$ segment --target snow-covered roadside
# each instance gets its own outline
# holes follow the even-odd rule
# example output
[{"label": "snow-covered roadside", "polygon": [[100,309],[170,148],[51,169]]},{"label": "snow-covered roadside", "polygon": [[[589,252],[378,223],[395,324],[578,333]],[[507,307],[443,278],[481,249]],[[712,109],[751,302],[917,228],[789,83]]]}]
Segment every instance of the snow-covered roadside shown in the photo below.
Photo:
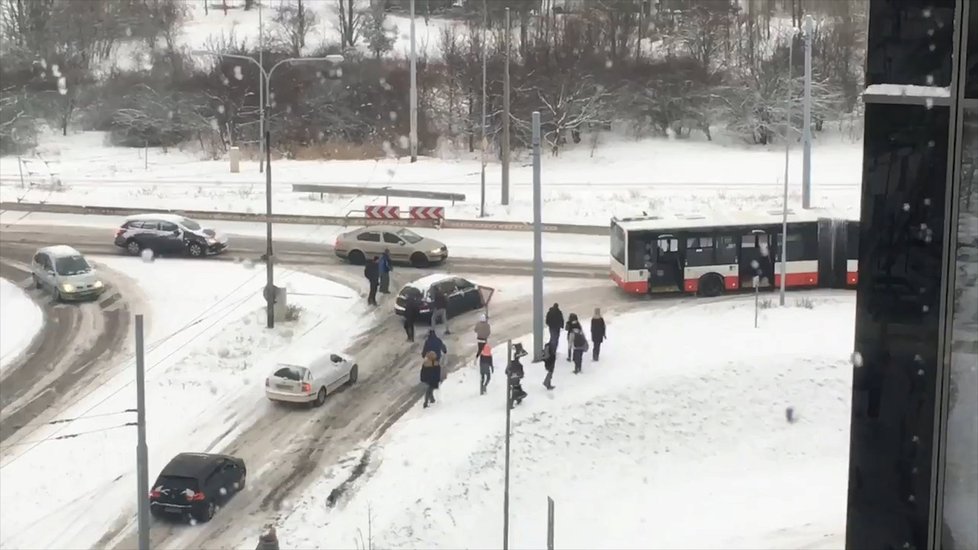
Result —
[{"label": "snow-covered roadside", "polygon": [[0,372],[20,356],[30,345],[33,339],[43,329],[44,317],[43,312],[30,298],[26,293],[15,284],[0,277]]},{"label": "snow-covered roadside", "polygon": [[[594,152],[582,145],[569,147],[558,156],[543,159],[542,192],[545,222],[605,225],[613,215],[710,212],[734,213],[746,210],[768,210],[781,207],[784,153],[782,148],[748,148],[691,140],[628,140],[611,136]],[[139,150],[105,146],[102,133],[86,132],[63,137],[50,135],[38,153],[47,163],[36,163],[35,174],[26,176],[36,187],[20,187],[18,157],[0,157],[0,200],[111,206],[151,206],[159,208],[264,212],[264,180],[256,162],[242,162],[240,173],[230,174],[227,161],[201,161],[188,152],[149,150],[148,164]],[[295,214],[345,215],[368,204],[384,204],[384,197],[324,196],[292,192],[292,183],[338,184],[464,193],[467,200],[450,205],[431,201],[391,198],[391,206],[445,206],[448,218],[473,219],[480,215],[480,162],[476,159],[421,158],[415,163],[396,158],[358,161],[274,160],[273,203],[275,212]],[[816,146],[812,164],[813,205],[858,215],[862,160],[862,147],[825,134]],[[532,168],[526,159],[511,166],[511,204],[499,205],[501,168],[496,162],[487,166],[486,213],[491,220],[532,221]],[[800,203],[801,150],[792,152],[790,201],[794,206]]]},{"label": "snow-covered roadside", "polygon": [[[272,332],[264,327],[263,297],[264,269],[223,262],[164,260],[148,263],[134,258],[92,257],[96,261],[139,281],[148,305],[146,373],[147,417],[151,478],[177,452],[217,450],[267,410],[263,382],[271,362],[289,345],[306,340],[343,349],[363,327],[364,308],[356,292],[330,281],[288,269],[278,269],[277,282],[290,289],[289,302],[302,308],[298,321],[281,323]],[[135,407],[134,364],[128,360],[101,387],[62,413],[61,418],[85,417],[70,423],[40,428],[24,440],[4,448],[0,484],[0,546],[7,548],[46,548],[91,547],[121,514],[133,508],[135,434],[130,427],[115,428],[136,418],[125,410]],[[50,438],[79,433],[77,438],[54,440]]]},{"label": "snow-covered roadside", "polygon": [[[533,232],[489,231],[417,228],[416,232],[443,242],[448,246],[451,257],[485,259],[530,260],[533,256]],[[572,235],[548,233],[543,235],[543,256],[545,261],[600,265],[607,266],[609,261],[609,242],[607,236]],[[108,243],[114,229],[118,228],[122,220],[117,217],[62,214],[30,213],[7,211],[0,214],[0,225],[33,225],[95,227],[105,229]],[[332,246],[339,234],[349,231],[352,227],[276,224],[273,237],[280,241],[315,243]],[[266,229],[265,224],[257,223],[200,220],[199,221],[216,228],[233,239],[237,236],[264,238]]]},{"label": "snow-covered roadside", "polygon": [[[524,385],[530,396],[512,415],[511,545],[522,548],[546,547],[546,496],[556,500],[556,544],[585,548],[726,548],[841,547],[845,526],[853,312],[853,297],[815,293],[813,310],[799,307],[763,311],[760,329],[753,329],[752,302],[746,298],[659,312],[645,312],[609,319],[609,339],[599,364],[586,359],[583,374],[575,377],[562,357],[558,362],[554,393],[542,389],[543,367],[529,364]],[[501,346],[496,348],[497,374],[486,397],[479,397],[476,368],[455,373],[444,383],[434,409],[415,408],[397,423],[373,451],[367,471],[333,510],[325,501],[336,479],[310,486],[278,529],[283,546],[310,548],[349,547],[370,542],[377,548],[496,548],[500,546],[503,467],[503,395]],[[253,545],[253,537],[239,541],[240,549]]]}]

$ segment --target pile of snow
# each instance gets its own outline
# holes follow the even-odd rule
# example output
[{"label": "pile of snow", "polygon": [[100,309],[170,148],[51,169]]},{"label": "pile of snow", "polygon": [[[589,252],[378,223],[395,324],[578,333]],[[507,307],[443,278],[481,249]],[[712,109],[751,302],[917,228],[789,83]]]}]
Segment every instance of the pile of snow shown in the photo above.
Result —
[{"label": "pile of snow", "polygon": [[[273,331],[266,328],[263,304],[264,269],[227,262],[159,259],[147,263],[138,258],[94,257],[94,261],[138,281],[147,302],[146,362],[147,437],[151,480],[174,455],[188,451],[216,451],[272,409],[264,396],[264,381],[278,356],[290,346],[313,342],[321,346],[345,349],[364,326],[365,308],[356,291],[330,281],[287,269],[276,269],[276,284],[289,288],[288,302],[302,308],[297,321],[278,323]],[[134,363],[129,360],[115,366],[99,388],[60,413],[59,418],[80,418],[72,422],[39,428],[19,441],[5,441],[0,476],[0,548],[53,548],[92,547],[123,513],[134,512],[135,462],[135,428],[122,425],[135,420],[135,415],[126,411],[135,408]],[[52,439],[76,433],[76,438]]]},{"label": "pile of snow", "polygon": [[[646,139],[637,141],[611,137],[595,151],[582,145],[567,147],[560,156],[543,158],[542,189],[545,222],[606,225],[610,217],[640,214],[764,211],[780,208],[783,200],[784,149],[780,147],[743,147],[691,140]],[[255,212],[265,211],[264,177],[255,161],[242,162],[240,173],[230,174],[227,161],[197,160],[187,153],[148,149],[148,169],[143,150],[104,146],[101,134],[86,133],[63,137],[46,137],[43,156],[62,182],[55,193],[50,185],[19,186],[17,157],[0,157],[0,177],[0,200],[108,206]],[[447,218],[476,219],[480,214],[480,161],[474,158],[454,160],[423,158],[412,164],[406,157],[358,161],[274,160],[273,208],[278,213],[344,216],[363,207],[384,202],[382,187],[464,193],[467,200],[446,206]],[[862,147],[826,133],[817,141],[812,158],[813,205],[843,211],[858,216],[862,162]],[[527,158],[511,166],[511,205],[499,205],[500,164],[493,163],[487,166],[486,213],[493,220],[532,221],[532,168]],[[343,184],[378,189],[379,196],[324,195],[291,192],[293,183]],[[792,152],[789,204],[800,204],[802,156],[798,149]],[[390,205],[402,207],[439,205],[428,200],[391,198]]]},{"label": "pile of snow", "polygon": [[34,338],[42,329],[44,321],[44,316],[41,310],[24,291],[10,281],[0,278],[0,340],[0,373],[7,366],[13,363],[29,346]]},{"label": "pile of snow", "polygon": [[[814,295],[814,308],[792,307],[763,311],[759,330],[753,328],[753,305],[748,298],[609,317],[609,337],[598,364],[586,359],[582,375],[574,375],[562,356],[558,361],[554,392],[543,390],[541,365],[527,365],[527,400],[512,412],[510,545],[520,548],[545,548],[547,496],[555,500],[557,547],[606,548],[809,548],[842,546],[845,528],[854,298],[825,293]],[[325,501],[338,480],[329,474],[300,497],[298,507],[282,518],[278,536],[284,546],[305,548],[360,547],[395,548],[497,548],[501,547],[504,464],[504,390],[500,354],[487,397],[479,396],[478,372],[475,367],[453,374],[443,385],[432,408],[415,407],[371,451],[369,467],[334,509]],[[250,533],[238,544],[242,548],[255,538]]]}]

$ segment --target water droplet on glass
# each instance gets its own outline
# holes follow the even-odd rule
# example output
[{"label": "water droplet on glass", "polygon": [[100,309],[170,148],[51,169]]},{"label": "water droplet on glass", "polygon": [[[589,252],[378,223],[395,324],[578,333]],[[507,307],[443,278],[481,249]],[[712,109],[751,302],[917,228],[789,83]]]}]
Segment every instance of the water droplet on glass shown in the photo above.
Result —
[{"label": "water droplet on glass", "polygon": [[286,106],[286,110],[285,108],[287,114],[291,114],[292,112],[292,105],[290,104]]},{"label": "water droplet on glass", "polygon": [[219,114],[223,114],[225,113],[225,109],[224,105],[218,105],[217,110],[217,111]]},{"label": "water droplet on glass", "polygon": [[922,13],[924,18],[930,18],[932,13],[930,8],[925,8]]},{"label": "water droplet on glass", "polygon": [[926,81],[927,85],[932,86],[934,83],[934,76],[929,74],[929,75],[926,76]]},{"label": "water droplet on glass", "polygon": [[909,203],[904,203],[902,207],[902,209],[906,212],[910,211],[911,206],[910,205]]},{"label": "water droplet on glass", "polygon": [[915,354],[914,359],[914,361],[918,363],[922,363],[923,361],[923,359],[921,355],[919,354]]},{"label": "water droplet on glass", "polygon": [[66,95],[67,93],[67,89],[66,78],[62,76],[58,80],[58,90],[60,94],[61,95]]},{"label": "water droplet on glass", "polygon": [[933,98],[928,97],[925,101],[925,106],[928,110],[933,108],[934,102]]},{"label": "water droplet on glass", "polygon": [[929,140],[928,143],[928,147],[929,147],[933,148],[936,144],[934,140]]},{"label": "water droplet on glass", "polygon": [[935,32],[934,29],[928,29],[927,31],[927,35],[929,36],[933,36]]},{"label": "water droplet on glass", "polygon": [[233,74],[235,79],[239,80],[239,81],[243,79],[243,73],[242,68],[240,65],[236,65],[233,69]]},{"label": "water droplet on glass", "polygon": [[62,76],[60,72],[60,68],[58,64],[53,64],[51,67],[51,72],[53,77],[57,78]]},{"label": "water droplet on glass", "polygon": [[155,259],[154,251],[148,248],[141,251],[140,256],[143,262],[152,263]]},{"label": "water droplet on glass", "polygon": [[922,308],[922,312],[926,313],[929,312],[929,306],[925,305],[923,305]]},{"label": "water droplet on glass", "polygon": [[391,121],[396,121],[398,117],[398,115],[396,111],[390,111],[389,113],[389,117]]},{"label": "water droplet on glass", "polygon": [[336,78],[340,78],[343,76],[343,72],[341,67],[337,67],[334,72],[333,70],[333,74]]},{"label": "water droplet on glass", "polygon": [[227,495],[227,491],[225,487],[220,487],[219,490],[220,495],[225,496]]},{"label": "water droplet on glass", "polygon": [[131,37],[132,35],[132,31],[131,27],[127,26],[125,30],[125,33],[126,37]]},{"label": "water droplet on glass", "polygon": [[[931,199],[929,198],[924,198],[923,200],[923,204],[927,206],[931,205]],[[933,140],[930,142],[933,143]]]},{"label": "water droplet on glass", "polygon": [[387,157],[392,157],[396,155],[393,149],[392,145],[390,141],[385,140],[382,144],[382,149]]},{"label": "water droplet on glass", "polygon": [[858,368],[863,366],[864,362],[863,357],[860,352],[856,351],[851,354],[851,362],[854,366]]},{"label": "water droplet on glass", "polygon": [[607,59],[605,63],[605,67],[610,70],[613,66],[613,62],[611,59]]},{"label": "water droplet on glass", "polygon": [[936,50],[936,45],[932,43],[929,46],[929,50],[932,52]]},{"label": "water droplet on glass", "polygon": [[47,67],[47,61],[43,58],[39,60],[41,67],[46,69]]},{"label": "water droplet on glass", "polygon": [[927,224],[925,223],[921,223],[920,225],[920,229],[922,230],[926,230],[927,228]]},{"label": "water droplet on glass", "polygon": [[756,260],[752,260],[750,264],[753,269],[758,269],[759,267],[759,262]]},{"label": "water droplet on glass", "polygon": [[242,266],[246,269],[253,269],[254,267],[254,261],[250,259],[246,259],[242,262]]},{"label": "water droplet on glass", "polygon": [[167,118],[171,121],[174,117],[175,116],[174,111],[170,110],[167,114]]},{"label": "water droplet on glass", "polygon": [[189,518],[189,524],[192,526],[196,526],[197,524],[197,520],[192,517]]},{"label": "water droplet on glass", "polygon": [[919,377],[920,376],[923,376],[925,373],[926,372],[922,369],[918,369],[917,373]]},{"label": "water droplet on glass", "polygon": [[211,119],[210,121],[211,129],[215,131],[219,131],[220,127],[218,122],[217,119]]},{"label": "water droplet on glass", "polygon": [[400,147],[403,149],[407,149],[410,145],[410,141],[407,136],[401,135],[398,139]]}]

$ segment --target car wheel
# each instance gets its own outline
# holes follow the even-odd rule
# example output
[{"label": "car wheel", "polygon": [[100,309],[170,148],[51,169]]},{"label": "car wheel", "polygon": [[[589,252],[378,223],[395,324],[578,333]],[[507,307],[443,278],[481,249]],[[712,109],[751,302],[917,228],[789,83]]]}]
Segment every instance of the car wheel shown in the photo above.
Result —
[{"label": "car wheel", "polygon": [[238,492],[242,491],[245,488],[247,475],[246,473],[242,473],[240,480],[239,478],[238,486],[236,490]]},{"label": "car wheel", "polygon": [[702,277],[699,282],[699,294],[706,297],[713,297],[718,296],[724,292],[724,283],[722,278],[716,274],[709,274]]},{"label": "car wheel", "polygon": [[420,268],[426,267],[430,265],[429,260],[426,255],[420,252],[416,252],[411,255],[410,260],[413,267]]},{"label": "car wheel", "polygon": [[350,371],[348,384],[352,385],[356,383],[358,378],[358,365],[354,364]]},{"label": "car wheel", "polygon": [[356,250],[351,250],[348,255],[348,259],[350,263],[357,265],[363,264],[365,261],[365,257],[362,251]]},{"label": "car wheel", "polygon": [[200,243],[196,242],[190,242],[187,247],[187,251],[189,256],[197,258],[204,256],[204,248]]},{"label": "car wheel", "polygon": [[131,255],[136,256],[140,255],[143,247],[135,240],[130,239],[126,244],[126,251]]},{"label": "car wheel", "polygon": [[323,405],[326,399],[327,395],[326,388],[322,387],[319,391],[316,398],[314,402],[314,406],[318,407]]}]

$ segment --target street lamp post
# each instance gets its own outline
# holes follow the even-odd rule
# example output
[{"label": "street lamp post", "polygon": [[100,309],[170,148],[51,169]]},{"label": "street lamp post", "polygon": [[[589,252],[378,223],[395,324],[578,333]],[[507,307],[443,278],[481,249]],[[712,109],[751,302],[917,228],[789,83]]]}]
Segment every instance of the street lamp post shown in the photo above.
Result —
[{"label": "street lamp post", "polygon": [[320,57],[296,58],[288,58],[275,63],[267,73],[261,63],[252,57],[240,55],[197,50],[191,53],[244,60],[255,64],[259,70],[259,98],[260,127],[263,132],[260,138],[263,144],[265,156],[266,194],[266,279],[265,296],[266,300],[267,328],[274,328],[274,303],[275,299],[273,265],[272,224],[272,202],[271,198],[272,190],[270,140],[270,135],[266,118],[267,108],[270,103],[270,82],[275,70],[280,66],[287,63],[326,61],[336,63],[342,62],[344,58],[339,53]]}]

